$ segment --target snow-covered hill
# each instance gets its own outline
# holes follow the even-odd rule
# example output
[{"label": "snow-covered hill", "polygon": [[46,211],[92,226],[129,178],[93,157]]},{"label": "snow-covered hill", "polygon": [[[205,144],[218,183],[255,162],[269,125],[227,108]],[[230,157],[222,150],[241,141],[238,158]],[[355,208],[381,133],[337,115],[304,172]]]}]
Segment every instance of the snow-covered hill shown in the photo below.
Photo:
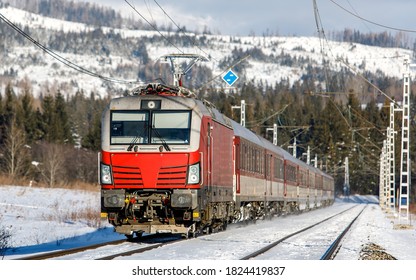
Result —
[{"label": "snow-covered hill", "polygon": [[[215,86],[226,86],[220,75],[224,70],[224,61],[230,61],[233,50],[243,54],[253,54],[245,60],[246,66],[237,83],[237,87],[247,81],[261,82],[265,84],[272,85],[286,80],[289,84],[302,80],[312,66],[322,70],[322,62],[324,58],[332,71],[344,70],[363,74],[370,73],[400,79],[403,73],[403,61],[411,55],[411,50],[396,48],[383,48],[350,43],[323,41],[316,37],[241,37],[221,35],[182,34],[167,32],[145,31],[100,27],[100,32],[107,35],[104,43],[111,46],[111,38],[125,40],[124,51],[116,47],[105,52],[100,50],[80,52],[79,40],[65,42],[67,51],[53,51],[69,61],[99,75],[127,81],[138,81],[138,71],[144,67],[141,60],[133,56],[132,52],[137,46],[129,46],[130,42],[146,42],[146,49],[150,60],[156,61],[160,56],[169,53],[194,53],[211,57],[210,61],[204,65],[212,70],[212,76],[219,75],[215,81]],[[32,44],[5,40],[0,51],[0,76],[21,80],[26,77],[30,80],[35,93],[39,92],[41,88],[57,86],[69,94],[81,88],[87,92],[94,91],[105,96],[110,90],[114,93],[120,93],[124,90],[133,87],[133,84],[108,83],[98,78],[81,73],[60,62]],[[9,6],[0,9],[2,15],[17,25],[42,35],[49,34],[48,38],[34,38],[41,43],[52,40],[54,32],[58,32],[82,36],[87,32],[93,32],[98,27],[50,18],[20,10]],[[4,88],[7,79],[0,79]],[[161,77],[167,82],[172,77]],[[324,51],[322,56],[321,47],[324,43]],[[0,25],[6,25],[5,21],[0,21]],[[71,50],[76,46],[78,51]]]}]

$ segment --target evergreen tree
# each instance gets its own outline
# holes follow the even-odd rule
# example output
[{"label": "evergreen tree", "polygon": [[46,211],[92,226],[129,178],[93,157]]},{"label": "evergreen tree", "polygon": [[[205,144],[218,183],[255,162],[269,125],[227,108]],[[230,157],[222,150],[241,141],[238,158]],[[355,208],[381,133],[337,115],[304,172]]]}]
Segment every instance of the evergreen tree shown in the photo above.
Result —
[{"label": "evergreen tree", "polygon": [[71,130],[71,126],[66,107],[66,103],[62,93],[58,91],[55,98],[54,103],[54,108],[55,122],[52,124],[54,133],[54,139],[56,143],[69,143],[73,144],[74,143]]},{"label": "evergreen tree", "polygon": [[33,105],[33,97],[31,93],[28,89],[25,89],[23,96],[21,98],[21,110],[22,128],[24,129],[27,139],[28,143],[32,143],[33,141],[37,140],[36,125],[36,120],[34,116]]},{"label": "evergreen tree", "polygon": [[88,132],[85,137],[82,138],[82,147],[93,151],[99,151],[101,147],[101,120],[100,115],[96,114],[93,124],[90,126]]},{"label": "evergreen tree", "polygon": [[15,119],[15,113],[16,101],[15,94],[13,90],[12,85],[9,83],[6,87],[5,97],[4,114],[4,126],[9,127],[14,119]]},{"label": "evergreen tree", "polygon": [[42,102],[42,121],[40,124],[41,129],[43,133],[44,137],[43,139],[50,143],[54,143],[55,141],[55,135],[58,133],[53,129],[57,128],[55,127],[56,119],[54,107],[54,100],[52,96],[53,95],[47,95],[43,97]]}]

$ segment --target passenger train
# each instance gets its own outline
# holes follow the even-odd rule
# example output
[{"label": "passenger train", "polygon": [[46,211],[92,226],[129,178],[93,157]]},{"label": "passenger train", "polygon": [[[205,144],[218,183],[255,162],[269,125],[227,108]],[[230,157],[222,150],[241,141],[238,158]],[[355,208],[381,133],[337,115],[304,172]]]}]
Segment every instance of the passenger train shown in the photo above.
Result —
[{"label": "passenger train", "polygon": [[251,220],[292,212],[303,211],[332,204],[334,200],[334,179],[324,172],[293,157],[289,153],[222,114],[211,104],[193,97],[191,93],[181,87],[168,86],[154,83],[136,90],[133,95],[112,99],[104,111],[102,117],[102,128],[101,151],[99,157],[99,175],[101,187],[101,203],[102,213],[114,227],[116,232],[123,234],[130,238],[145,233],[170,233],[191,236],[225,229],[229,223]]}]

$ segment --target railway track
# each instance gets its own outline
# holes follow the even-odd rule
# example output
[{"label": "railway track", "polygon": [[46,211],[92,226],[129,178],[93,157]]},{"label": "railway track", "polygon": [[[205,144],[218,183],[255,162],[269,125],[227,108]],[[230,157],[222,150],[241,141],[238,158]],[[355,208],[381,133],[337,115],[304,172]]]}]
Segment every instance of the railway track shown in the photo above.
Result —
[{"label": "railway track", "polygon": [[[109,260],[135,254],[135,259],[169,259],[169,255],[185,259],[196,257],[209,259],[218,254],[222,258],[239,259],[243,260],[252,259],[320,259],[332,259],[334,254],[339,248],[341,228],[348,223],[348,229],[352,225],[351,220],[357,220],[358,212],[362,213],[363,207],[355,205],[326,217],[320,219],[315,219],[314,223],[303,228],[299,227],[294,229],[292,233],[282,228],[275,233],[277,241],[266,238],[241,243],[240,250],[232,246],[236,242],[240,243],[240,239],[235,234],[231,237],[221,234],[206,235],[188,240],[188,242],[180,243],[178,241],[186,241],[179,236],[166,235],[145,235],[139,240],[128,241],[124,240],[56,252],[26,257],[21,259],[33,260],[38,259],[57,259],[66,260],[70,259]],[[242,228],[246,226],[253,227],[253,225],[236,225],[234,229]],[[201,251],[192,249],[194,247],[211,249]],[[168,250],[160,247],[172,243]],[[264,232],[260,223],[260,236]],[[314,251],[312,256],[306,256],[310,251]],[[263,248],[257,249],[260,243],[263,243]],[[330,243],[333,249],[327,249]],[[327,258],[321,255],[326,252]],[[176,253],[169,254],[170,250]],[[152,253],[146,252],[152,249]],[[247,250],[250,246],[252,250]],[[250,251],[254,252],[247,255]]]},{"label": "railway track", "polygon": [[336,239],[329,247],[326,252],[322,255],[321,260],[333,260],[335,257],[339,249],[342,242],[342,240],[344,237],[350,230],[353,225],[361,214],[362,214],[365,209],[364,207],[359,213],[348,225],[341,233]]},{"label": "railway track", "polygon": [[163,243],[159,243],[141,248],[126,251],[119,253],[106,256],[105,257],[95,258],[95,260],[110,260],[114,259],[118,257],[129,256],[133,254],[138,254],[154,249],[170,244],[182,241],[182,239],[176,239],[178,240],[173,240],[167,241]]},{"label": "railway track", "polygon": [[[276,250],[277,246],[282,244],[292,238],[298,237],[302,234],[315,228],[320,225],[322,225],[327,222],[336,218],[350,211],[357,206],[355,206],[341,212],[301,229],[275,241],[270,243],[270,244],[261,248],[257,250],[252,253],[240,258],[240,260],[245,260],[254,259],[260,256],[273,249]],[[333,259],[341,243],[342,239],[351,228],[354,223],[365,209],[364,207],[343,230],[327,249],[320,259],[325,260]]]},{"label": "railway track", "polygon": [[[112,241],[91,245],[57,251],[43,253],[15,259],[16,260],[35,260],[58,259],[83,259],[77,255],[90,251],[89,255],[96,260],[110,260],[120,256],[127,256],[135,253],[139,253],[154,249],[170,243],[177,242],[181,240],[179,237],[172,236],[168,236],[161,234],[163,235],[147,235],[140,238],[134,238],[130,240],[124,239]],[[111,252],[120,251],[114,254],[108,254],[109,250]],[[110,246],[110,249],[104,250],[103,248]],[[95,257],[93,256],[104,255],[106,256]],[[134,246],[134,250],[130,248]]]},{"label": "railway track", "polygon": [[126,242],[126,240],[115,240],[117,241],[113,241],[107,242],[91,245],[74,248],[63,250],[49,252],[38,254],[32,255],[25,257],[14,259],[17,260],[43,260],[55,258],[77,253],[88,250],[91,250],[99,248],[104,246],[111,245],[117,245]]}]

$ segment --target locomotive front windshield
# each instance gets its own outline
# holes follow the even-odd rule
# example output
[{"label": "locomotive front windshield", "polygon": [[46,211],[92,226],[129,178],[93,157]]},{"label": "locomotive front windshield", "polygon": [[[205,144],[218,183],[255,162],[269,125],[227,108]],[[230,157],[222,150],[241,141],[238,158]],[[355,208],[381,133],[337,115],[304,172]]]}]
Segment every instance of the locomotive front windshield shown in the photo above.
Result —
[{"label": "locomotive front windshield", "polygon": [[112,145],[123,144],[158,144],[162,143],[173,144],[189,144],[190,138],[191,111],[112,111],[111,115],[110,138],[110,142]]}]

